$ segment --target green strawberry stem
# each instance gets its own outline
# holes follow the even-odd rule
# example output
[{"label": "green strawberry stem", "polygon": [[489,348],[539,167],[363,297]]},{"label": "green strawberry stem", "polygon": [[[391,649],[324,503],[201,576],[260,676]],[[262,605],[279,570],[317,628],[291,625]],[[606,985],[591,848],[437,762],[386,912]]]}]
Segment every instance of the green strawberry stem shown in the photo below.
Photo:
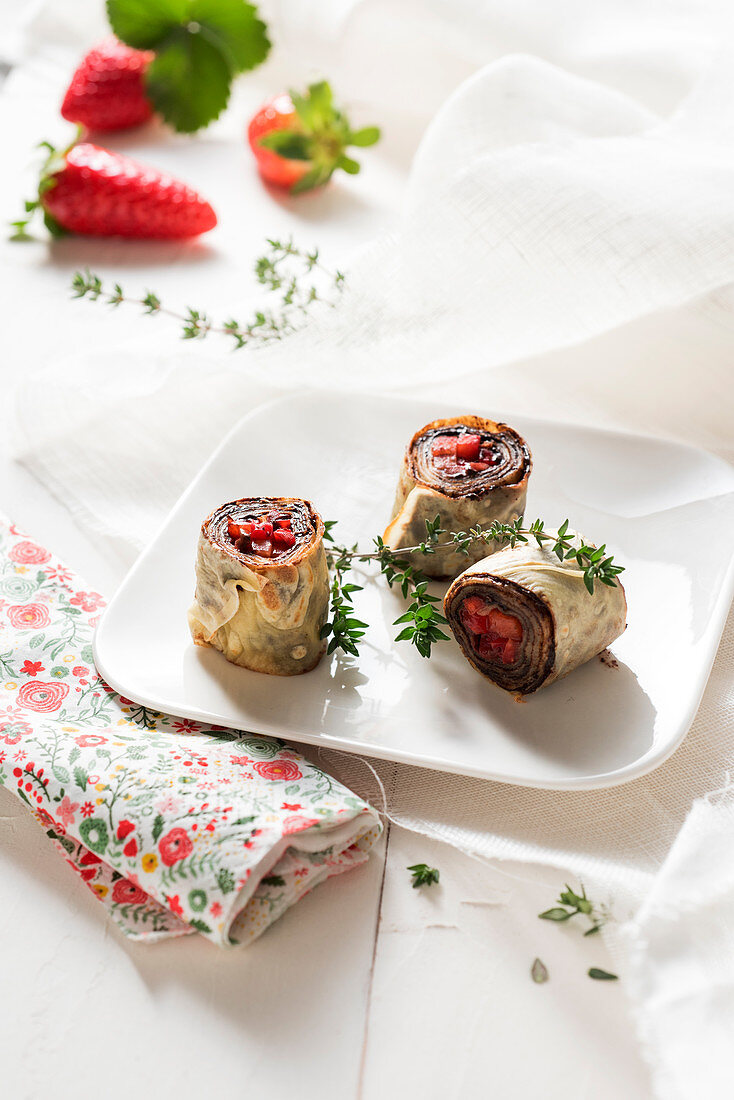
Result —
[{"label": "green strawberry stem", "polygon": [[337,168],[353,175],[360,171],[359,163],[344,153],[349,146],[365,147],[375,144],[380,138],[380,129],[372,125],[353,132],[345,114],[334,106],[332,89],[326,80],[310,84],[304,95],[291,90],[289,94],[293,103],[298,124],[295,128],[275,130],[261,137],[259,144],[287,159],[310,163],[309,171],[291,187],[291,193],[296,194],[321,186],[329,180]]},{"label": "green strawberry stem", "polygon": [[48,141],[41,141],[37,147],[48,150],[48,154],[41,167],[37,194],[34,199],[25,201],[24,207],[27,217],[9,223],[14,230],[9,239],[17,241],[32,240],[31,235],[26,231],[37,210],[43,210],[44,225],[55,239],[66,235],[66,230],[44,209],[42,200],[44,195],[55,186],[57,175],[65,168],[67,155],[80,139],[83,128],[80,126],[75,128],[74,136],[65,148],[58,150]]}]

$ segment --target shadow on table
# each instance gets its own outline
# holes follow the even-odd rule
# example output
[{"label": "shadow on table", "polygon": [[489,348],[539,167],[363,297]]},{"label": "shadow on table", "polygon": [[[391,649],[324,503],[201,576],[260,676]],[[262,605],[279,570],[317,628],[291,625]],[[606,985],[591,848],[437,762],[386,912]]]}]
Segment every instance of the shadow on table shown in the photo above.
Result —
[{"label": "shadow on table", "polygon": [[[14,893],[17,919],[37,925],[36,935],[43,934],[46,913],[68,926],[55,937],[54,966],[61,972],[68,958],[74,958],[77,969],[88,958],[91,977],[98,970],[101,954],[113,985],[115,973],[125,975],[117,953],[127,956],[159,1012],[171,995],[201,1002],[231,1024],[257,1038],[296,1034],[313,1011],[316,995],[321,1006],[344,1001],[344,985],[352,983],[361,989],[372,957],[383,849],[364,866],[329,880],[314,889],[249,946],[220,949],[197,934],[148,944],[124,938],[92,894],[69,868],[15,796],[0,789],[0,815],[11,824],[16,843],[2,845],[2,859],[13,863],[27,885]],[[30,898],[32,907],[23,919],[23,911]]]},{"label": "shadow on table", "polygon": [[269,185],[263,181],[262,185],[274,202],[291,215],[300,219],[305,223],[316,223],[347,216],[357,216],[370,209],[370,204],[359,194],[348,187],[341,186],[338,176],[325,186],[315,190],[292,196],[288,191]]},{"label": "shadow on table", "polygon": [[168,267],[179,264],[203,264],[218,258],[218,252],[203,240],[197,239],[178,241],[151,241],[123,240],[116,238],[70,237],[50,241],[43,262],[47,266],[70,270],[87,267],[93,270],[98,266],[113,265],[118,268],[133,267]]}]

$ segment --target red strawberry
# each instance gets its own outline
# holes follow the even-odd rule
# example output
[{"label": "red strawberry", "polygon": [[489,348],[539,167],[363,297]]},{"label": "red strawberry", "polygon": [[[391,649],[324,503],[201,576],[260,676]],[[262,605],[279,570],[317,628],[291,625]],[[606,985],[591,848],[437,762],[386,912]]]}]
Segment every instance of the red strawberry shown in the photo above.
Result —
[{"label": "red strawberry", "polygon": [[[60,153],[44,142],[50,153],[42,172],[37,199],[25,205],[29,214],[39,207],[43,209],[45,222],[52,235],[62,235],[66,232],[95,236],[115,236],[144,239],[177,239],[191,237],[212,229],[218,221],[212,207],[190,187],[168,175],[144,166],[125,156],[87,143],[73,145]],[[25,236],[26,222],[16,222],[16,239]]]},{"label": "red strawberry", "polygon": [[251,120],[248,129],[248,139],[262,177],[269,183],[299,193],[326,183],[338,167],[351,174],[359,173],[360,165],[344,153],[348,145],[367,146],[379,141],[380,133],[378,127],[369,127],[353,132],[345,115],[334,107],[331,88],[326,81],[310,85],[305,95],[301,96],[294,92],[277,96],[264,105]]},{"label": "red strawberry", "polygon": [[152,115],[152,108],[145,91],[144,73],[154,56],[153,51],[142,51],[128,47],[113,36],[106,39],[86,54],[73,76],[62,103],[61,114],[67,120],[97,131],[111,131],[136,126],[146,121]]}]

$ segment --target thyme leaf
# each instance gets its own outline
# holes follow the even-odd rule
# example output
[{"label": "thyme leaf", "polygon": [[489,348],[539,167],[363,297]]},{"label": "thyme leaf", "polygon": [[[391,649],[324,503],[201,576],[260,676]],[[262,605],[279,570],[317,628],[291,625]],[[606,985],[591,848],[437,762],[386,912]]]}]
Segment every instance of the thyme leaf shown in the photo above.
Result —
[{"label": "thyme leaf", "polygon": [[429,867],[424,863],[412,865],[407,867],[412,876],[412,884],[413,888],[418,888],[422,886],[428,886],[439,882],[440,874],[438,869]]},{"label": "thyme leaf", "polygon": [[564,922],[570,920],[578,915],[585,916],[591,924],[584,933],[585,937],[598,932],[609,919],[609,912],[605,906],[597,906],[587,897],[583,883],[580,887],[581,893],[576,892],[566,883],[565,889],[559,893],[558,905],[538,914],[539,918],[555,922]]},{"label": "thyme leaf", "polygon": [[545,965],[540,959],[536,957],[532,965],[530,973],[533,981],[539,984],[546,983],[549,979],[549,973]]},{"label": "thyme leaf", "polygon": [[587,973],[590,978],[598,980],[618,980],[618,975],[612,973],[596,967],[591,967]]}]

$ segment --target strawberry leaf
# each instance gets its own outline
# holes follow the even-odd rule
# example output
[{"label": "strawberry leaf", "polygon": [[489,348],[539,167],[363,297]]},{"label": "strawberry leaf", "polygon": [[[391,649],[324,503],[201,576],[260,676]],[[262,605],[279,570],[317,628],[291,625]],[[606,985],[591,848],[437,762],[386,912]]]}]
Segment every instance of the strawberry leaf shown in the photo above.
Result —
[{"label": "strawberry leaf", "polygon": [[308,161],[310,158],[308,140],[305,135],[293,131],[283,130],[275,130],[265,135],[259,140],[259,144],[264,147],[276,152],[285,159]]},{"label": "strawberry leaf", "polygon": [[336,166],[349,174],[355,175],[360,172],[360,164],[349,157],[345,155],[341,155]]},{"label": "strawberry leaf", "polygon": [[317,166],[311,169],[298,181],[290,188],[290,194],[297,194],[305,192],[319,186],[328,181],[331,175],[331,171]]},{"label": "strawberry leaf", "polygon": [[378,127],[373,126],[363,128],[355,132],[350,133],[348,143],[360,147],[365,147],[373,145],[379,140],[381,135]]},{"label": "strawberry leaf", "polygon": [[257,8],[244,0],[107,0],[107,11],[110,24],[117,37],[134,48],[155,50],[156,57],[145,73],[146,90],[154,107],[171,126],[182,132],[192,132],[205,126],[219,115],[228,102],[231,81],[237,73],[254,68],[266,58],[270,48],[266,25],[258,16]]},{"label": "strawberry leaf", "polygon": [[270,49],[270,44],[265,23],[258,18],[257,7],[242,0],[191,0],[189,8],[189,19],[198,23],[212,43],[216,41],[234,73],[251,70],[264,61]]},{"label": "strawberry leaf", "polygon": [[155,109],[176,131],[190,133],[205,126],[218,117],[227,104],[230,92],[231,72],[220,51],[201,34],[190,34],[184,31],[176,31],[156,56],[146,71],[146,89]]},{"label": "strawberry leaf", "polygon": [[132,47],[139,49],[153,49],[159,46],[172,29],[183,24],[190,18],[188,0],[107,0],[106,5],[108,20],[113,31],[118,38]]},{"label": "strawberry leaf", "polygon": [[321,81],[309,85],[306,95],[302,95],[292,90],[289,93],[297,114],[307,130],[317,130],[333,124],[340,114],[334,110],[332,89],[327,81]]}]

